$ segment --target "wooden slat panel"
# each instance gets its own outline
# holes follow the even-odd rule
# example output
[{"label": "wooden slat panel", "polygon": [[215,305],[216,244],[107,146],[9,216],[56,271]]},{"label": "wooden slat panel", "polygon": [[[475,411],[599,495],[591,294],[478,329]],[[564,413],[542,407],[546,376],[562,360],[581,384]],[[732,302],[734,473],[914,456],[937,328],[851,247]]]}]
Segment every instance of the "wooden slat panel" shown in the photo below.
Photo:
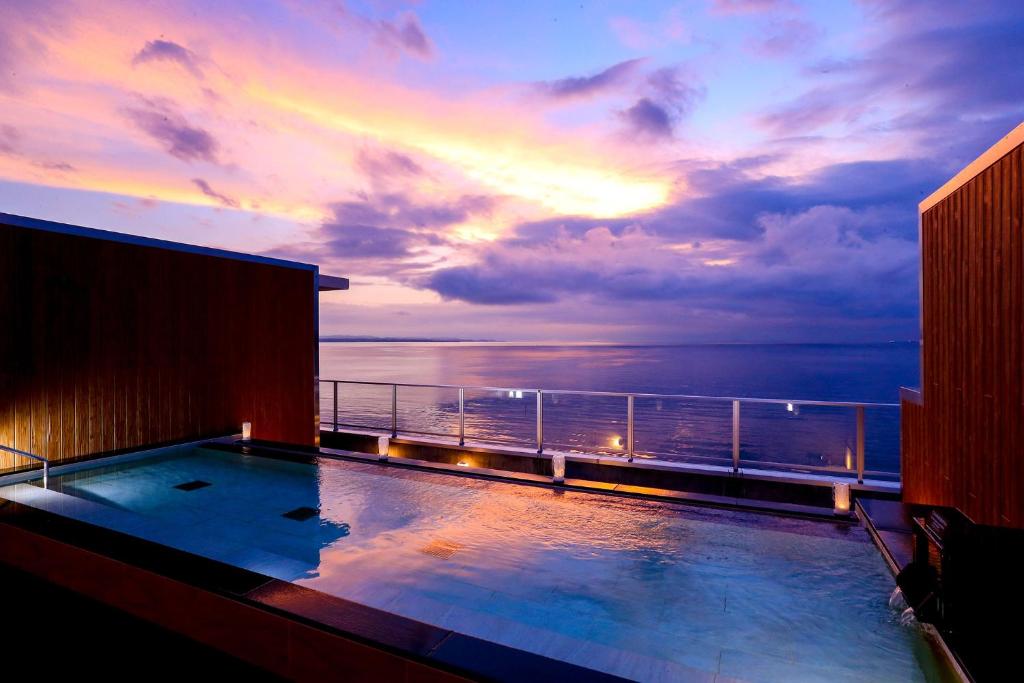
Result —
[{"label": "wooden slat panel", "polygon": [[[254,437],[308,445],[315,443],[314,368],[314,279],[311,271],[0,224],[0,319],[7,322],[0,327],[0,443],[38,452],[57,460],[178,439],[196,438],[237,429],[243,420],[252,420]],[[0,469],[22,463],[9,456],[0,455]]]},{"label": "wooden slat panel", "polygon": [[908,502],[958,507],[978,523],[1024,527],[1024,394],[1020,385],[1024,382],[1024,240],[1024,189],[1021,174],[1024,146],[1018,146],[922,214],[922,372],[923,406],[903,404],[902,452],[904,497]]}]

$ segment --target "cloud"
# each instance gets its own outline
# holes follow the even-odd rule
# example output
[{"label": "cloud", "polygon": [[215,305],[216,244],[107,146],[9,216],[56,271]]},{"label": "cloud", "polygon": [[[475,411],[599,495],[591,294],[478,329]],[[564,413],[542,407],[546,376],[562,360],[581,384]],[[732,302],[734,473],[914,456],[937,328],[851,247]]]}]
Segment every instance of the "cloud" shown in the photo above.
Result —
[{"label": "cloud", "polygon": [[422,60],[432,59],[435,53],[434,44],[423,28],[416,14],[411,11],[405,11],[392,19],[374,18],[351,9],[343,2],[327,2],[299,0],[289,0],[287,4],[293,9],[319,20],[332,30],[348,40],[356,36],[365,37],[389,54],[397,55],[403,53]]},{"label": "cloud", "polygon": [[412,255],[415,248],[426,245],[437,245],[441,240],[435,236],[398,228],[383,228],[371,225],[330,222],[322,226],[321,237],[324,246],[331,257],[339,259],[398,259]]},{"label": "cloud", "polygon": [[379,20],[375,22],[377,37],[378,42],[385,46],[397,48],[422,59],[429,59],[433,56],[434,50],[433,44],[424,31],[416,15],[411,12],[405,12],[395,21]]},{"label": "cloud", "polygon": [[648,98],[644,97],[639,99],[629,108],[621,112],[620,116],[625,122],[630,132],[636,137],[643,140],[661,140],[670,139],[673,134],[673,123],[672,118],[665,108]]},{"label": "cloud", "polygon": [[140,98],[138,105],[124,108],[123,113],[136,126],[162,145],[169,154],[183,161],[190,162],[198,160],[217,164],[218,143],[208,131],[190,124],[178,110],[168,101]]},{"label": "cloud", "polygon": [[711,13],[722,14],[749,14],[764,13],[782,10],[790,9],[794,6],[790,0],[712,0]]},{"label": "cloud", "polygon": [[334,223],[341,225],[362,225],[391,226],[403,228],[440,228],[460,223],[473,214],[489,212],[494,205],[494,198],[481,195],[462,195],[451,201],[431,203],[415,201],[400,192],[377,195],[368,195],[355,200],[337,202],[331,206],[334,216]]},{"label": "cloud", "polygon": [[5,156],[13,158],[25,159],[35,168],[62,173],[70,173],[79,170],[67,162],[33,158],[32,154],[26,151],[22,133],[15,127],[8,124],[0,124],[0,156]]},{"label": "cloud", "polygon": [[192,51],[174,42],[159,39],[148,41],[144,46],[132,59],[132,65],[138,65],[156,61],[163,61],[175,63],[184,68],[197,78],[202,78],[203,74],[198,65],[198,58]]},{"label": "cloud", "polygon": [[193,178],[192,183],[198,187],[203,194],[214,199],[223,205],[232,208],[238,208],[239,204],[237,200],[216,191],[212,189],[208,182],[200,178]]},{"label": "cloud", "polygon": [[424,169],[411,156],[391,150],[384,149],[374,150],[364,148],[359,150],[355,158],[355,166],[376,184],[386,184],[393,180],[401,180],[418,177],[424,173]]},{"label": "cloud", "polygon": [[450,245],[444,229],[460,224],[472,216],[489,214],[497,203],[497,199],[480,195],[461,195],[449,201],[422,201],[401,193],[394,192],[364,195],[330,204],[331,217],[323,222],[311,235],[310,242],[278,248],[271,253],[275,256],[320,262],[342,261],[347,272],[363,276],[374,275],[400,281],[417,276],[433,265],[433,257],[418,263],[415,259],[426,255],[430,249]]},{"label": "cloud", "polygon": [[812,23],[797,19],[782,20],[769,23],[763,34],[749,40],[748,47],[756,55],[764,57],[775,58],[785,57],[798,52],[810,49],[817,41],[821,34],[820,29]]},{"label": "cloud", "polygon": [[553,99],[571,99],[588,97],[603,93],[624,83],[634,75],[642,63],[646,62],[645,58],[637,58],[620,62],[596,74],[588,76],[569,77],[552,81],[539,82],[534,85],[537,92]]},{"label": "cloud", "polygon": [[939,14],[930,2],[863,3],[872,28],[871,39],[855,58],[814,63],[807,70],[808,86],[793,99],[766,110],[757,119],[764,128],[779,135],[812,134],[831,126],[843,126],[850,133],[869,135],[898,135],[936,157],[951,161],[951,168],[964,163],[1013,127],[1024,115],[1024,71],[1018,66],[1024,62],[1024,4],[979,1],[974,3],[951,3]]},{"label": "cloud", "polygon": [[22,92],[26,83],[31,82],[30,72],[35,63],[47,54],[46,42],[56,36],[64,35],[67,30],[67,23],[70,7],[56,0],[6,0],[0,4],[0,71],[0,92],[18,94]]},{"label": "cloud", "polygon": [[[562,316],[567,308],[588,307],[597,319],[643,318],[649,326],[674,329],[673,316],[698,317],[718,341],[725,329],[745,339],[781,338],[802,340],[824,338],[814,321],[829,320],[864,339],[874,334],[911,338],[916,328],[917,272],[916,215],[911,197],[919,197],[941,181],[940,173],[927,159],[832,164],[797,180],[764,175],[763,169],[778,159],[760,155],[727,163],[685,162],[680,165],[692,194],[653,212],[611,220],[582,217],[561,217],[521,224],[512,236],[479,247],[474,262],[416,276],[415,283],[448,299],[478,306],[520,306],[537,318]],[[648,306],[659,314],[655,320],[639,312]]]},{"label": "cloud", "polygon": [[692,79],[681,66],[659,68],[648,74],[643,84],[643,94],[631,107],[619,112],[619,118],[626,124],[627,134],[634,139],[643,142],[657,142],[669,140],[674,137],[676,124],[691,113],[697,102],[704,92],[703,88],[693,84]]},{"label": "cloud", "polygon": [[0,154],[11,155],[15,155],[19,153],[20,139],[20,134],[16,127],[6,124],[0,125]]},{"label": "cloud", "polygon": [[496,244],[487,246],[478,264],[442,269],[422,279],[421,284],[446,298],[482,305],[523,305],[580,299],[594,303],[653,303],[684,306],[690,310],[727,311],[754,316],[765,314],[810,318],[823,312],[862,319],[874,316],[911,317],[916,313],[916,246],[912,240],[872,233],[873,212],[822,205],[795,214],[771,213],[758,217],[761,238],[741,244],[669,242],[638,226],[631,226],[617,234],[601,226],[576,236],[563,232],[545,244]]}]

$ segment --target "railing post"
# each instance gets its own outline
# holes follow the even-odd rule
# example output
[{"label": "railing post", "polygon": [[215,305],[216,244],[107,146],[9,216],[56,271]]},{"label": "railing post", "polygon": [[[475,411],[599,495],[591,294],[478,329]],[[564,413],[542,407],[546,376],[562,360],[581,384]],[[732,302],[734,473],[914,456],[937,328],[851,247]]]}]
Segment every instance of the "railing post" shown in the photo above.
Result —
[{"label": "railing post", "polygon": [[634,455],[634,395],[628,395],[627,400],[627,442],[628,462],[632,462]]},{"label": "railing post", "polygon": [[857,406],[856,411],[856,457],[857,479],[858,483],[863,484],[864,480],[865,462],[865,415],[864,406]]},{"label": "railing post", "polygon": [[732,450],[733,472],[738,472],[740,463],[740,401],[734,399],[732,413]]},{"label": "railing post", "polygon": [[397,384],[392,384],[392,404],[391,427],[391,434],[392,438],[397,438]]},{"label": "railing post", "polygon": [[459,445],[462,446],[465,444],[465,401],[464,388],[460,387],[458,390],[459,414]]},{"label": "railing post", "polygon": [[334,380],[333,385],[333,431],[338,432],[338,382]]},{"label": "railing post", "polygon": [[536,430],[537,452],[539,454],[543,452],[543,397],[542,390],[538,389],[536,392],[537,397],[536,412]]}]

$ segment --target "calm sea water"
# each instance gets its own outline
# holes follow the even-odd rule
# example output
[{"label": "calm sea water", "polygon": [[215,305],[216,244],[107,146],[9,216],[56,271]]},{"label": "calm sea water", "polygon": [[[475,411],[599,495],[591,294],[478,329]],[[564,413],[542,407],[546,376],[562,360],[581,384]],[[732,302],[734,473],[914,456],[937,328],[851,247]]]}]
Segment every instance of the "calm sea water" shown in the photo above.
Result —
[{"label": "calm sea water", "polygon": [[[915,342],[866,345],[732,345],[664,346],[533,345],[473,343],[323,343],[320,347],[320,378],[384,382],[754,397],[781,399],[897,403],[899,386],[916,386],[919,380],[919,347]],[[741,456],[743,460],[849,472],[847,449],[855,448],[855,412],[848,408],[798,406],[791,413],[785,405],[743,404],[741,408]],[[636,399],[635,448],[642,456],[717,464],[731,459],[732,407],[730,402],[668,399]],[[544,432],[547,447],[590,452],[622,453],[626,418],[625,399],[553,395],[544,397]],[[535,439],[536,399],[533,393],[509,396],[505,391],[466,391],[466,431],[468,440],[531,445]],[[456,390],[401,388],[399,392],[399,431],[455,435],[459,427]],[[382,429],[390,426],[390,388],[339,384],[339,424]],[[866,411],[866,462],[868,471],[898,473],[898,408],[873,408]],[[322,424],[333,423],[332,385],[322,386]]]}]

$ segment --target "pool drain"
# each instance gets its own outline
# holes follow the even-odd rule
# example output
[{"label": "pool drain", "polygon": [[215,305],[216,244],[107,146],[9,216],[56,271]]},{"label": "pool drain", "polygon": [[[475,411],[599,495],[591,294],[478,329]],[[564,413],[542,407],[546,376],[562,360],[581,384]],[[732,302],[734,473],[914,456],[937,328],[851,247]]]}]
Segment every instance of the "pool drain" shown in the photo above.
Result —
[{"label": "pool drain", "polygon": [[174,486],[173,488],[185,491],[192,491],[212,485],[212,483],[201,480],[192,480],[194,481],[185,482]]},{"label": "pool drain", "polygon": [[449,559],[457,552],[462,549],[463,545],[453,541],[441,539],[435,539],[428,544],[420,548],[419,551],[430,556],[445,560]]}]

